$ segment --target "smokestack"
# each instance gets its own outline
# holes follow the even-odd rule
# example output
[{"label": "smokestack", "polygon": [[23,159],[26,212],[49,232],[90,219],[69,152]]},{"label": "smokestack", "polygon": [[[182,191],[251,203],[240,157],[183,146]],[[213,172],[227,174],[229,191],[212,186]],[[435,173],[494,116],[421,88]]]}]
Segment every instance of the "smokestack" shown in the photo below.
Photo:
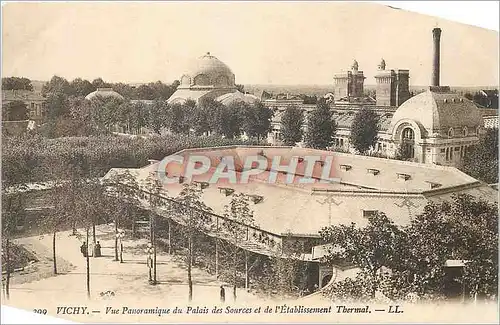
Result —
[{"label": "smokestack", "polygon": [[433,62],[432,81],[431,85],[434,86],[439,86],[440,84],[440,43],[441,29],[439,28],[434,28],[433,31]]}]

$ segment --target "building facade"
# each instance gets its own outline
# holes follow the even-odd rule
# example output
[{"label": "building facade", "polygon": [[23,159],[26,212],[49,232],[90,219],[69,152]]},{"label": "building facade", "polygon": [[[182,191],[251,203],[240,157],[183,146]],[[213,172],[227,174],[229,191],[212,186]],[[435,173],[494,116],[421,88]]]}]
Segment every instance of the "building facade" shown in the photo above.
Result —
[{"label": "building facade", "polygon": [[[375,111],[379,117],[379,128],[378,141],[370,153],[388,157],[393,157],[402,152],[412,161],[423,163],[453,166],[459,166],[468,147],[477,143],[485,127],[493,127],[498,124],[498,115],[479,109],[471,100],[451,91],[449,87],[439,85],[440,30],[434,29],[433,34],[433,53],[434,57],[431,84],[426,91],[410,98],[409,85],[409,71],[401,69],[386,69],[386,64],[383,58],[378,67],[378,72],[375,77],[377,86],[375,102],[359,93],[364,77],[355,61],[350,74],[335,75],[334,92],[334,99],[329,102],[337,127],[337,131],[331,149],[346,152],[356,152],[349,141],[352,123],[359,108],[365,107]],[[295,104],[303,110],[306,123],[308,115],[316,106],[296,103],[280,103],[267,100],[263,102],[275,111],[268,140],[271,144],[280,145],[282,140],[280,134],[281,118],[287,106]],[[360,86],[352,87],[354,76],[360,76],[356,81]],[[303,130],[307,131],[305,124]]]},{"label": "building facade", "polygon": [[25,90],[2,90],[2,105],[5,105],[11,102],[17,101],[21,101],[25,104],[28,110],[28,119],[35,121],[35,124],[41,124],[46,116],[46,98],[39,93],[33,91]]}]

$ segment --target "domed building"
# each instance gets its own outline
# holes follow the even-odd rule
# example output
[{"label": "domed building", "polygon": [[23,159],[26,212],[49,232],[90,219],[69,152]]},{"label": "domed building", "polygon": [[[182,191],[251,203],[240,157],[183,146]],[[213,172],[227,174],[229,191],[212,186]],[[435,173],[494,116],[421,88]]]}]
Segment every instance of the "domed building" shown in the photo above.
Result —
[{"label": "domed building", "polygon": [[179,85],[176,91],[168,100],[169,104],[183,103],[190,99],[197,102],[202,98],[211,98],[219,101],[226,105],[234,102],[241,101],[249,103],[255,102],[258,98],[254,96],[242,93],[238,91],[235,82],[235,75],[227,65],[208,52],[207,54],[198,58],[192,65],[188,71],[181,76]]},{"label": "domed building", "polygon": [[111,88],[97,88],[97,90],[89,94],[84,99],[91,100],[97,97],[108,98],[115,98],[121,100],[125,98]]},{"label": "domed building", "polygon": [[397,148],[403,147],[410,157],[421,163],[435,163],[445,165],[456,165],[464,155],[467,147],[476,143],[483,124],[482,114],[473,102],[455,93],[451,92],[449,87],[430,86],[428,90],[409,99],[398,108],[394,114],[386,133],[390,138]]}]

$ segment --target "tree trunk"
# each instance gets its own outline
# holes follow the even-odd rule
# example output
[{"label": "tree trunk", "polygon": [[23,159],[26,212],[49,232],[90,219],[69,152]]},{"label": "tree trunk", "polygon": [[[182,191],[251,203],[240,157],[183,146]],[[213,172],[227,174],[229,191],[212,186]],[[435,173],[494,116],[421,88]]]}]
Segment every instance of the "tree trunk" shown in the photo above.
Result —
[{"label": "tree trunk", "polygon": [[218,240],[216,236],[215,239],[215,271],[216,279],[220,278],[219,277],[219,265],[218,246]]},{"label": "tree trunk", "polygon": [[87,292],[87,296],[89,300],[90,298],[90,269],[89,250],[89,230],[87,225],[86,232],[86,243],[87,247],[86,262],[86,272],[87,280],[86,278]]},{"label": "tree trunk", "polygon": [[133,217],[132,230],[132,237],[135,238],[136,236],[136,216],[135,213]]},{"label": "tree trunk", "polygon": [[[156,237],[155,239],[156,234],[153,226],[153,255],[154,253],[153,260],[153,283],[156,284],[157,284],[157,260],[156,241]],[[153,223],[154,225],[154,222]]]},{"label": "tree trunk", "polygon": [[245,251],[245,289],[248,290],[249,288],[249,284],[248,267],[248,253],[249,252]]},{"label": "tree trunk", "polygon": [[374,271],[373,274],[373,283],[372,287],[371,298],[375,298],[377,289],[376,280],[376,275],[377,271]]},{"label": "tree trunk", "polygon": [[119,221],[115,220],[115,252],[115,261],[117,261],[119,260],[118,251],[118,222]]},{"label": "tree trunk", "polygon": [[172,254],[171,236],[171,223],[170,219],[167,219],[168,227],[168,254]]},{"label": "tree trunk", "polygon": [[216,218],[216,228],[215,247],[215,269],[216,279],[220,278],[219,277],[219,259],[218,244],[218,240],[219,232],[218,234],[219,228],[219,218]]},{"label": "tree trunk", "polygon": [[192,301],[193,291],[193,287],[191,270],[192,250],[192,237],[193,236],[189,235],[188,242],[188,257],[187,261],[188,271],[188,282],[189,292],[188,299],[190,303]]},{"label": "tree trunk", "polygon": [[54,231],[53,234],[53,238],[52,242],[53,246],[53,270],[54,274],[57,274],[57,268],[56,251],[56,237],[57,231]]},{"label": "tree trunk", "polygon": [[93,239],[93,243],[95,247],[96,244],[96,224],[94,220],[92,222],[92,227]]},{"label": "tree trunk", "polygon": [[6,279],[5,288],[7,300],[10,298],[10,274],[11,270],[10,259],[10,242],[9,238],[7,238],[6,243],[6,247],[5,251],[6,255],[6,271],[7,271],[6,275]]},{"label": "tree trunk", "polygon": [[75,236],[76,236],[77,232],[76,226],[76,222],[73,222],[72,227],[72,235]]},{"label": "tree trunk", "polygon": [[233,255],[233,269],[233,297],[234,301],[236,301],[237,295],[236,296],[237,278],[237,255],[237,249],[236,247],[235,252]]}]

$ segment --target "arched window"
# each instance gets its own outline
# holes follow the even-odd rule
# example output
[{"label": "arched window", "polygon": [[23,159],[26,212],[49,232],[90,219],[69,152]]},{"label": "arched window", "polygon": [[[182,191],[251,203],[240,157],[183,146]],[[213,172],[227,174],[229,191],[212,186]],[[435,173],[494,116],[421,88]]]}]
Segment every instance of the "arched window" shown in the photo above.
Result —
[{"label": "arched window", "polygon": [[448,131],[448,137],[453,137],[454,133],[453,127],[452,129],[451,127]]},{"label": "arched window", "polygon": [[469,128],[465,127],[463,129],[463,135],[465,138],[468,134],[468,129]]},{"label": "arched window", "polygon": [[197,75],[194,79],[194,84],[200,86],[209,86],[210,84],[210,80],[208,76],[201,74],[199,75]]},{"label": "arched window", "polygon": [[476,129],[476,135],[479,135],[480,133],[480,127],[479,125]]},{"label": "arched window", "polygon": [[402,136],[403,139],[406,140],[414,140],[414,132],[412,128],[406,127],[408,128],[403,129]]}]

